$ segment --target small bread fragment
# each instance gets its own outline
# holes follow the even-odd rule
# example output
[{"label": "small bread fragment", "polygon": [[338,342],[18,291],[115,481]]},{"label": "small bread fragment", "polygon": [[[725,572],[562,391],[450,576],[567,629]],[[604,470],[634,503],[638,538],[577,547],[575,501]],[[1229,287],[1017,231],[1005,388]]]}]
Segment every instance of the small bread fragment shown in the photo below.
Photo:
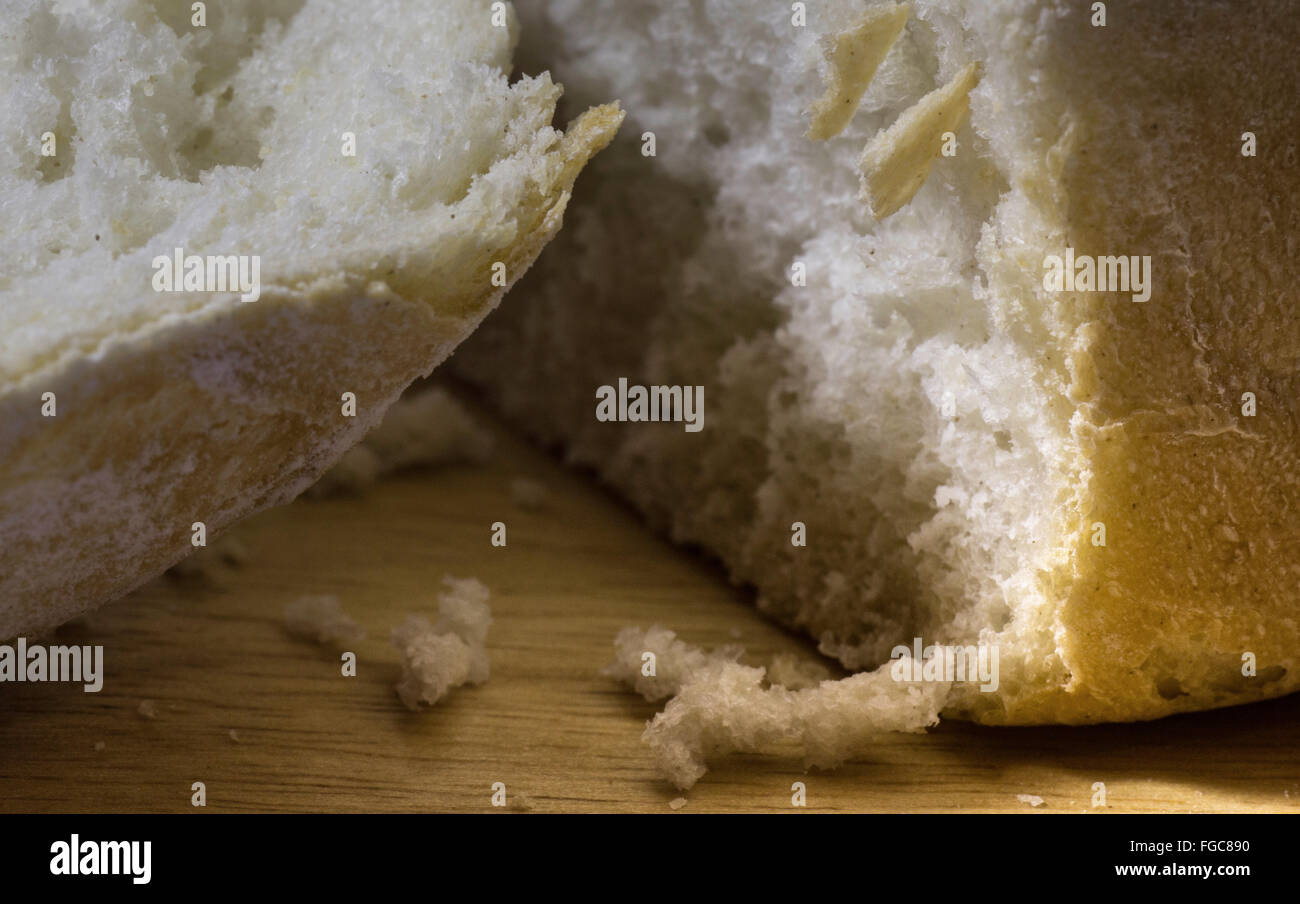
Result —
[{"label": "small bread fragment", "polygon": [[853,26],[824,39],[826,66],[824,77],[826,92],[811,108],[812,119],[807,135],[812,140],[826,140],[839,134],[849,122],[869,84],[903,29],[911,12],[911,3],[885,3],[868,9]]},{"label": "small bread fragment", "polygon": [[413,712],[435,704],[453,688],[466,684],[479,685],[488,679],[490,667],[484,642],[492,621],[488,600],[490,595],[487,587],[474,578],[458,579],[449,576],[443,579],[449,590],[439,595],[439,616],[435,624],[422,615],[412,615],[392,632],[392,643],[401,656],[402,676],[396,688],[401,701]]},{"label": "small bread fragment", "polygon": [[[784,741],[802,745],[805,765],[829,769],[864,751],[884,732],[919,732],[936,724],[951,687],[950,681],[916,683],[895,681],[889,666],[797,691],[775,684],[764,687],[765,669],[736,663],[743,650],[732,646],[709,652],[677,640],[671,630],[655,627],[647,631],[625,627],[616,638],[616,659],[602,674],[619,679],[651,700],[672,696],[664,710],[648,723],[642,739],[651,747],[661,774],[679,789],[689,789],[706,773],[708,761],[733,753],[762,751]],[[667,668],[657,680],[641,673],[641,650],[653,650]]]},{"label": "small bread fragment", "polygon": [[359,444],[348,451],[308,492],[308,496],[319,497],[361,490],[387,474],[413,467],[437,467],[461,463],[481,463],[491,455],[494,443],[492,435],[466,412],[463,406],[444,389],[436,388],[406,394],[389,409],[380,425]]},{"label": "small bread fragment", "polygon": [[615,637],[615,660],[601,670],[601,674],[625,684],[651,703],[676,695],[687,682],[711,667],[736,662],[745,651],[740,645],[730,645],[707,651],[679,640],[674,632],[661,626],[654,625],[647,629],[631,626],[623,628]]},{"label": "small bread fragment", "polygon": [[652,749],[662,775],[680,789],[688,789],[705,774],[709,761],[732,753],[761,751],[783,740],[802,744],[805,765],[831,769],[865,750],[884,732],[920,732],[936,724],[950,687],[949,683],[911,684],[894,681],[887,666],[797,692],[778,686],[763,689],[764,669],[728,663],[698,672],[648,725],[642,738]]},{"label": "small bread fragment", "polygon": [[883,220],[910,201],[928,177],[932,163],[940,153],[945,133],[955,132],[969,111],[969,93],[979,81],[979,65],[970,62],[945,85],[932,91],[903,113],[890,127],[879,132],[864,149],[860,162],[862,177],[861,197],[869,206],[874,217]]},{"label": "small bread fragment", "polygon": [[364,639],[366,633],[363,627],[343,610],[338,597],[333,595],[305,595],[286,605],[283,616],[284,627],[290,634],[322,644],[346,648]]}]

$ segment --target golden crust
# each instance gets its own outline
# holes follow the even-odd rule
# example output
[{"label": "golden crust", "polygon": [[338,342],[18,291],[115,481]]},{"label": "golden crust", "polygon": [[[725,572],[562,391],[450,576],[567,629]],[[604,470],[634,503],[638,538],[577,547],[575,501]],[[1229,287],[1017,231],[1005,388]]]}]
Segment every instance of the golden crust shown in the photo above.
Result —
[{"label": "golden crust", "polygon": [[[1071,561],[1055,575],[1057,653],[1065,680],[1015,689],[998,708],[975,714],[982,721],[1027,724],[1141,720],[1275,697],[1300,689],[1300,521],[1300,431],[1295,408],[1300,393],[1297,267],[1285,237],[1300,234],[1300,171],[1281,142],[1300,128],[1292,98],[1279,86],[1297,84],[1294,18],[1274,3],[1244,3],[1226,7],[1152,4],[1135,7],[1122,28],[1072,30],[1058,79],[1082,133],[1061,174],[1069,201],[1067,241],[1081,253],[1152,255],[1151,300],[1137,304],[1124,295],[1073,295],[1061,302],[1077,311],[1079,345],[1072,365],[1078,502],[1066,515]],[[1251,60],[1250,78],[1227,78],[1205,59]],[[1265,136],[1257,157],[1242,155],[1242,133],[1254,127]],[[1105,524],[1105,546],[1093,543],[1096,524]],[[1104,93],[1087,75],[1109,73]],[[1254,395],[1255,414],[1245,414],[1244,393]]]}]

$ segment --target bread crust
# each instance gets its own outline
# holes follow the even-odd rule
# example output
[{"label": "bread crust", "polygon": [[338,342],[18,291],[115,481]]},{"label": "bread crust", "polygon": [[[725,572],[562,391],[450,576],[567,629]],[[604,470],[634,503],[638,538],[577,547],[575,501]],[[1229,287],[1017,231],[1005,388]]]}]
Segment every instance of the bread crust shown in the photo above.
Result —
[{"label": "bread crust", "polygon": [[[574,258],[529,284],[533,302],[486,326],[455,362],[511,415],[605,477],[645,512],[654,527],[718,556],[767,613],[806,632],[851,669],[876,667],[897,643],[999,644],[1003,680],[996,694],[958,687],[944,713],[997,725],[1138,720],[1273,697],[1300,689],[1297,488],[1300,331],[1294,316],[1300,176],[1294,144],[1300,32],[1286,5],[1257,0],[1229,4],[1186,0],[1113,8],[1101,27],[1086,5],[1048,0],[995,3],[915,0],[913,16],[841,136],[806,146],[790,142],[801,88],[820,89],[812,66],[801,76],[794,33],[739,59],[724,56],[736,16],[679,2],[654,25],[682,42],[639,63],[691,70],[707,100],[673,106],[652,92],[628,101],[664,134],[690,135],[687,151],[642,169],[633,155],[602,160],[599,186],[611,198],[633,197],[637,178],[655,186],[638,203],[704,209],[675,230],[602,218],[599,199],[574,214],[581,227],[563,237]],[[935,159],[923,186],[888,221],[866,226],[842,210],[842,148],[860,148],[972,63],[981,67],[955,156]],[[589,388],[611,379],[708,385],[710,427],[695,439],[641,425],[592,424]],[[1070,247],[1089,255],[1151,255],[1154,275],[1151,298],[1044,291],[1044,257]],[[604,341],[577,316],[576,286],[615,281],[618,301],[599,299]],[[594,85],[628,83],[608,59],[597,74],[585,47],[570,63]],[[507,384],[486,369],[503,354],[527,375]],[[765,65],[771,92],[758,99],[728,86],[753,84]],[[1242,156],[1243,132],[1258,133],[1259,156]],[[627,270],[651,274],[645,287],[617,282]],[[791,522],[807,525],[807,547],[791,545]],[[638,266],[656,253],[678,270]],[[806,285],[791,284],[793,263],[806,264]],[[1244,392],[1257,398],[1258,415],[1241,413]],[[549,402],[540,404],[527,385],[546,384]],[[1105,547],[1094,543],[1096,523],[1106,525]]]},{"label": "bread crust", "polygon": [[[1057,79],[1078,131],[1061,174],[1070,243],[1082,253],[1152,255],[1153,284],[1149,301],[1136,304],[1121,296],[1075,295],[1063,300],[1081,315],[1069,393],[1078,407],[1070,429],[1080,457],[1075,479],[1081,491],[1062,528],[1072,540],[1072,561],[1049,578],[1057,595],[1055,650],[1066,670],[1064,683],[1022,687],[998,709],[976,709],[981,721],[1017,723],[1131,721],[1276,697],[1300,689],[1300,597],[1293,563],[1300,561],[1300,527],[1293,514],[1300,495],[1300,431],[1297,422],[1300,293],[1292,238],[1300,232],[1300,165],[1292,142],[1300,127],[1293,96],[1300,79],[1295,16],[1285,5],[1253,0],[1234,3],[1141,4],[1125,11],[1122,27],[1060,29],[1052,38],[1063,49]],[[1243,155],[1242,133],[1256,129],[1266,146],[1254,157]],[[1093,543],[1097,523],[1106,525],[1106,546]],[[1242,413],[1245,392],[1254,396],[1254,414]]]},{"label": "bread crust", "polygon": [[[483,208],[483,221],[465,226],[462,236],[473,240],[453,273],[413,278],[399,270],[380,281],[344,271],[322,275],[304,286],[264,286],[258,302],[242,303],[235,294],[214,295],[201,309],[161,318],[130,335],[111,335],[94,350],[66,352],[37,371],[0,385],[0,524],[0,637],[41,632],[126,593],[191,553],[191,524],[203,521],[209,540],[240,518],[296,497],[381,419],[386,409],[412,381],[431,372],[479,324],[560,228],[574,181],[586,161],[609,141],[623,118],[616,105],[586,112],[535,164],[528,190],[506,211]],[[57,400],[57,417],[41,416],[42,394],[51,391]],[[506,263],[507,286],[491,285],[492,264]],[[343,392],[356,393],[356,417],[342,416]]]}]

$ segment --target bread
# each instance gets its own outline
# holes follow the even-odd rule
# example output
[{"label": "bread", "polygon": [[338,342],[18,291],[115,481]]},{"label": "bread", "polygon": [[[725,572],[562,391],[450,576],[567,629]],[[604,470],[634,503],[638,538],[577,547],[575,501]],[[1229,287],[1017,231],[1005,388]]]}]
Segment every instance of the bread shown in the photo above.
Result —
[{"label": "bread", "polygon": [[939,722],[939,712],[951,690],[950,682],[898,682],[887,669],[859,673],[838,681],[807,681],[808,675],[799,675],[799,689],[777,679],[793,677],[786,661],[774,659],[771,669],[746,665],[738,661],[744,650],[733,645],[707,652],[680,641],[672,631],[656,626],[645,631],[626,627],[615,639],[616,659],[602,673],[626,683],[652,703],[671,696],[663,710],[648,723],[643,738],[652,751],[661,774],[679,789],[691,788],[706,771],[708,760],[734,752],[757,752],[793,742],[802,749],[805,766],[831,768],[860,753],[883,732],[919,732]]},{"label": "bread", "polygon": [[331,595],[302,595],[286,605],[283,612],[283,625],[289,634],[321,644],[334,646],[346,650],[363,640],[366,634],[362,625],[345,612],[338,597]]},{"label": "bread", "polygon": [[308,491],[309,496],[319,498],[341,493],[356,493],[387,474],[413,467],[435,467],[464,463],[475,464],[484,462],[492,455],[494,438],[442,386],[408,392],[388,409],[381,423],[358,444],[347,451]]},{"label": "bread", "polygon": [[401,658],[402,676],[396,690],[403,703],[412,711],[418,711],[425,705],[433,706],[452,689],[467,684],[480,685],[489,679],[490,663],[486,648],[486,637],[492,622],[488,588],[475,578],[457,579],[447,575],[442,582],[449,588],[438,596],[439,615],[435,624],[422,615],[411,615],[392,632],[391,639]]},{"label": "bread", "polygon": [[[871,7],[846,0],[805,5],[806,27],[786,3],[759,10],[744,1],[631,0],[616,5],[524,4],[525,57],[553,67],[576,101],[619,96],[632,122],[579,187],[566,231],[519,288],[524,300],[494,315],[457,356],[454,366],[512,418],[618,488],[663,532],[718,556],[735,580],[755,587],[761,609],[817,638],[821,650],[853,670],[881,666],[898,646],[984,643],[1001,651],[997,691],[958,681],[943,714],[1003,725],[1137,720],[1278,696],[1300,687],[1300,494],[1298,273],[1300,23],[1289,4],[1200,0],[1098,5],[1072,0],[913,0],[908,19],[842,131],[819,142],[807,136],[819,99],[840,89],[825,54]],[[701,433],[662,423],[601,423],[594,415],[596,388],[624,377],[632,384],[705,386],[708,409]],[[1100,293],[1051,281],[1066,259],[1124,255],[1139,264],[1127,291]],[[921,110],[950,126],[937,147]]]},{"label": "bread", "polygon": [[[508,5],[478,0],[360,4],[335,0],[247,0],[206,4],[206,24],[196,26],[191,4],[112,0],[92,4],[5,0],[0,3],[0,109],[0,422],[0,638],[52,626],[130,590],[190,552],[198,521],[210,536],[249,513],[295,497],[373,426],[404,387],[439,364],[497,302],[559,228],[574,180],[587,159],[607,142],[622,118],[616,107],[597,107],[559,133],[551,125],[560,88],[546,75],[509,79],[517,22]],[[209,280],[188,284],[168,271],[179,248]]]}]

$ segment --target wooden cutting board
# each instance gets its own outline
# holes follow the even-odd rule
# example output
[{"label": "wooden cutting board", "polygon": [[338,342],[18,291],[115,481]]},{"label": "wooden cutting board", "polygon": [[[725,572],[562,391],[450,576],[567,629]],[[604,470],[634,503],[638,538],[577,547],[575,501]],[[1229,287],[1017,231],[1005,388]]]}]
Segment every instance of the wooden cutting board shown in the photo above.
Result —
[{"label": "wooden cutting board", "polygon": [[[208,811],[492,811],[493,783],[505,782],[508,811],[670,811],[669,802],[685,796],[683,811],[791,811],[792,783],[805,782],[807,810],[1089,812],[1294,811],[1300,808],[1300,699],[1295,698],[1142,724],[1082,728],[992,729],[947,721],[929,734],[889,736],[838,771],[805,771],[796,757],[749,755],[720,762],[686,795],[659,780],[639,734],[656,709],[600,676],[618,628],[660,623],[705,647],[741,641],[759,663],[779,650],[815,657],[811,644],[761,618],[746,591],[731,587],[717,566],[660,540],[593,481],[498,429],[498,450],[488,465],[414,471],[388,478],[361,495],[298,503],[256,517],[233,531],[250,553],[247,563],[200,578],[164,577],[58,636],[60,641],[105,645],[105,687],[96,695],[68,685],[0,684],[0,811],[191,811],[192,783],[204,782]],[[491,680],[479,688],[461,688],[429,712],[409,713],[396,698],[397,656],[387,639],[391,628],[413,612],[435,613],[440,581],[446,575],[478,577],[492,589]],[[334,593],[370,633],[357,647],[358,676],[342,678],[336,652],[287,636],[279,621],[284,604],[303,593]],[[512,504],[509,484],[520,475],[539,481],[551,491],[546,508],[529,512]],[[507,547],[489,544],[493,521],[507,523]],[[1106,785],[1107,809],[1090,807],[1096,781]],[[139,713],[144,700],[153,701],[154,719]],[[1042,797],[1035,808],[1016,795]]]}]

